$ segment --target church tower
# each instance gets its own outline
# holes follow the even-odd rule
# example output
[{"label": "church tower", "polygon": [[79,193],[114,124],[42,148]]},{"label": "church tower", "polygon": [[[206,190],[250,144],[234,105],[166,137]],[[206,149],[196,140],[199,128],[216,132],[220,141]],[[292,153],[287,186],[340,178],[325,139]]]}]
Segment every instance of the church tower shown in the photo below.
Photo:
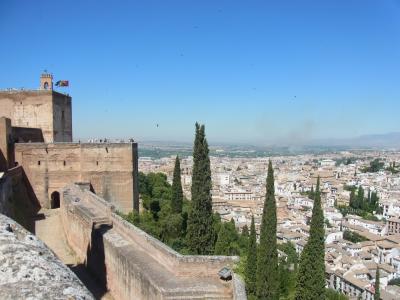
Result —
[{"label": "church tower", "polygon": [[52,74],[50,74],[45,71],[41,76],[40,81],[40,90],[53,90],[53,78]]}]

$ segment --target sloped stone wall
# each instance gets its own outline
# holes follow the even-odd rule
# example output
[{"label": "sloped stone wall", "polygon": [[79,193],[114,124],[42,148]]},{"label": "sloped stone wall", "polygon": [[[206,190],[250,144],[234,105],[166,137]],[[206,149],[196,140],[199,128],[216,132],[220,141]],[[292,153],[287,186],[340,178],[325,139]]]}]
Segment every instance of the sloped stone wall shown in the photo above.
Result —
[{"label": "sloped stone wall", "polygon": [[0,213],[0,299],[8,300],[23,299],[72,299],[89,300],[94,299],[91,294],[71,270],[67,267],[49,250],[45,244],[13,220]]}]

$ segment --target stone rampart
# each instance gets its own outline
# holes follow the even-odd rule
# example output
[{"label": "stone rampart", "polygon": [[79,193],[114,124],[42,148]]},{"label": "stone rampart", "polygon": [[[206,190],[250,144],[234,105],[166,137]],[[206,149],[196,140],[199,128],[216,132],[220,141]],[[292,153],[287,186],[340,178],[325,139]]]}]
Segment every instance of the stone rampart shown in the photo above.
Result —
[{"label": "stone rampart", "polygon": [[32,186],[36,196],[43,207],[50,208],[52,196],[56,193],[60,193],[63,187],[70,183],[84,181],[90,183],[94,192],[106,200],[115,204],[119,210],[126,213],[134,209],[138,209],[137,166],[137,143],[131,143],[19,143],[15,143],[15,159],[18,164],[23,166],[29,182]]},{"label": "stone rampart", "polygon": [[180,254],[126,221],[116,214],[112,205],[89,191],[81,188],[77,185],[69,185],[62,192],[60,213],[68,243],[82,261],[96,274],[100,274],[100,281],[104,282],[115,299],[246,299],[245,293],[240,294],[240,279],[225,282],[218,277],[218,271],[225,266],[232,267],[238,261],[238,257],[214,256],[188,256]]}]

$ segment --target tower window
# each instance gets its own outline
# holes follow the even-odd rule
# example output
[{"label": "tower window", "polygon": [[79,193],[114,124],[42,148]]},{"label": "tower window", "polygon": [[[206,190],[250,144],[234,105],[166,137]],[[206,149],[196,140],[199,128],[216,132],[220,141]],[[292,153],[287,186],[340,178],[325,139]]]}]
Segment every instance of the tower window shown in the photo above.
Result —
[{"label": "tower window", "polygon": [[63,164],[65,167],[66,165],[66,161],[64,159]]},{"label": "tower window", "polygon": [[45,82],[43,87],[44,87],[45,90],[47,90],[49,86],[48,82]]},{"label": "tower window", "polygon": [[41,161],[38,161],[38,165],[40,166],[41,165]]}]

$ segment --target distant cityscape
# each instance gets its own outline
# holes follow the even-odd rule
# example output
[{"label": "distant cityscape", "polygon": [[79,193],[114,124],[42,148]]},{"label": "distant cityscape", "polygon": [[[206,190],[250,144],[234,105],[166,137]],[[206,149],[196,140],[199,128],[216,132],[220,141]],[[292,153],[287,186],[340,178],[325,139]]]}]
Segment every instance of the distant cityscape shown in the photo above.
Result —
[{"label": "distant cityscape", "polygon": [[[309,222],[313,205],[310,192],[315,188],[317,177],[321,178],[322,201],[325,219],[325,233],[326,237],[325,250],[326,275],[332,289],[345,291],[347,295],[362,295],[362,299],[372,299],[376,270],[380,269],[381,296],[386,293],[388,299],[399,292],[399,286],[388,284],[396,281],[400,276],[400,181],[398,164],[400,160],[400,151],[346,150],[333,152],[316,150],[315,153],[291,155],[287,153],[264,156],[258,151],[239,151],[233,148],[226,150],[211,147],[210,154],[212,177],[212,194],[213,210],[219,213],[222,219],[226,221],[233,219],[238,229],[250,226],[251,216],[255,218],[256,229],[258,234],[262,217],[268,161],[272,161],[275,172],[275,191],[278,223],[277,236],[279,243],[292,242],[297,253],[301,254],[309,235]],[[181,177],[184,194],[190,200],[190,192],[193,162],[189,148],[169,147],[152,147],[139,150],[139,173],[160,172],[166,174],[169,182],[172,182],[175,156],[178,152],[181,159]],[[378,198],[378,204],[374,210],[363,208],[352,209],[352,197],[361,190],[367,202],[374,193]],[[378,169],[371,168],[377,163]]]}]

